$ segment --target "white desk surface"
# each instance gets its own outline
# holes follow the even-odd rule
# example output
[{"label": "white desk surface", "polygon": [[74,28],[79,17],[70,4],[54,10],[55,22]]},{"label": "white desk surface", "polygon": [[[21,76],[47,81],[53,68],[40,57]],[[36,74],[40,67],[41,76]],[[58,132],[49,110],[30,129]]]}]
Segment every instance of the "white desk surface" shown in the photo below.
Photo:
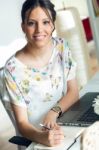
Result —
[{"label": "white desk surface", "polygon": [[[97,72],[87,84],[85,87],[84,85],[84,87],[80,92],[80,96],[81,96],[88,92],[99,92],[99,72]],[[82,128],[83,127],[69,127],[65,126],[66,130],[71,131],[69,132],[73,131],[72,132],[75,136],[75,130],[77,134]],[[80,150],[80,143],[79,138],[78,141],[68,150]],[[25,150],[33,150],[32,144]]]}]

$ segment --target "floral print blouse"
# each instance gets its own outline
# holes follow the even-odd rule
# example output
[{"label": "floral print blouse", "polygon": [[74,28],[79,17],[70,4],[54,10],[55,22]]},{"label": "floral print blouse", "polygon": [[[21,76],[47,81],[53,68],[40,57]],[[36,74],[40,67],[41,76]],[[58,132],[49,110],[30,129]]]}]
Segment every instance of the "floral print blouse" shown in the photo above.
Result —
[{"label": "floral print blouse", "polygon": [[6,86],[6,91],[7,89],[6,96],[6,101],[7,101],[21,107],[27,108],[28,118],[28,119],[32,124],[37,126],[41,122],[43,118],[50,109],[62,98],[65,93],[66,95],[67,87],[67,82],[75,77],[76,68],[76,64],[72,58],[71,53],[69,49],[68,44],[64,39],[58,38],[53,38],[54,44],[53,52],[48,64],[44,67],[40,69],[32,68],[24,64],[13,55],[7,62],[4,69],[4,79]]}]

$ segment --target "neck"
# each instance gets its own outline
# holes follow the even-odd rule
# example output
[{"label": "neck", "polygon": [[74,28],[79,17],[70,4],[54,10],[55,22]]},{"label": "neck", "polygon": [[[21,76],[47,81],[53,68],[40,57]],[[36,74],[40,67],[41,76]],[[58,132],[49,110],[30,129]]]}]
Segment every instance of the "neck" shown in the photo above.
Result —
[{"label": "neck", "polygon": [[46,45],[42,47],[38,47],[32,46],[32,45],[28,43],[25,47],[23,51],[25,52],[23,53],[27,53],[25,54],[32,56],[30,57],[36,58],[41,57],[39,58],[43,57],[52,52],[53,46],[53,42],[51,39]]}]

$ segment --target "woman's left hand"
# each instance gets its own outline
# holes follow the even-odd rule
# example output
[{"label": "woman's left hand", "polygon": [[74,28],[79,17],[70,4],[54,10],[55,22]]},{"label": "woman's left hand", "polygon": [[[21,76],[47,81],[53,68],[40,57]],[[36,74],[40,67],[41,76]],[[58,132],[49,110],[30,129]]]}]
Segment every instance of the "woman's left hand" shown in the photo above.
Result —
[{"label": "woman's left hand", "polygon": [[58,126],[58,124],[56,122],[57,116],[58,118],[58,113],[53,111],[54,110],[50,110],[45,117],[43,121],[43,124],[49,128],[53,129],[53,128]]}]

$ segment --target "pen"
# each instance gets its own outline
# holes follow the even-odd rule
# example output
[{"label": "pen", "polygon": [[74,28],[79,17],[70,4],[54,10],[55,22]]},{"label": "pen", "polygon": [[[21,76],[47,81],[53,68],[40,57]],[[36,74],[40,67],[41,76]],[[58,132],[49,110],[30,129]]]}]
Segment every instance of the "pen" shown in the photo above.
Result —
[{"label": "pen", "polygon": [[40,126],[45,128],[46,129],[50,130],[52,129],[40,123]]},{"label": "pen", "polygon": [[83,128],[81,131],[80,129],[80,133],[79,131],[75,138],[73,143],[69,146],[67,150],[68,150],[75,144],[77,140],[81,135],[84,130]]}]

